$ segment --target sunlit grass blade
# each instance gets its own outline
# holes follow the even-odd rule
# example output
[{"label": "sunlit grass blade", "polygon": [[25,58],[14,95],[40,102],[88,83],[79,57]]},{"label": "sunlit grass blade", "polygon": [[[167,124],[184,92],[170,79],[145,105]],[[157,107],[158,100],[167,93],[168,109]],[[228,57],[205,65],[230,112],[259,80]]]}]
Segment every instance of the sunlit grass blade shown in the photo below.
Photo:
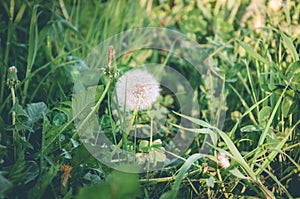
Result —
[{"label": "sunlit grass blade", "polygon": [[184,118],[198,125],[203,127],[210,128],[213,126],[208,123],[202,120],[198,119],[188,116],[178,113],[174,111],[172,112],[175,113],[175,114]]}]

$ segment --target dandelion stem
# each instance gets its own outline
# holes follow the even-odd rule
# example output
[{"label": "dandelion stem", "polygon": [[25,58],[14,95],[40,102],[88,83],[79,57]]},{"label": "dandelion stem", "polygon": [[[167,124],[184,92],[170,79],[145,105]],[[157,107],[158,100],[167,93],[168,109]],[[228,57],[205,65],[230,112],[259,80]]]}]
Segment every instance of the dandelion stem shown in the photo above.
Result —
[{"label": "dandelion stem", "polygon": [[153,140],[153,118],[151,115],[151,122],[150,135],[150,139],[149,148],[151,148]]},{"label": "dandelion stem", "polygon": [[[16,117],[16,113],[13,109],[12,114],[12,118],[13,134],[13,138],[14,142],[16,142],[18,138],[17,133],[15,129]],[[9,89],[11,89],[12,102],[12,106],[14,107],[16,103],[15,90],[15,89],[13,86]],[[16,160],[17,155],[16,144],[14,144],[15,148],[14,153],[14,157]]]},{"label": "dandelion stem", "polygon": [[138,109],[134,109],[133,113],[130,120],[129,124],[126,130],[122,136],[123,136],[121,140],[119,142],[117,146],[112,153],[112,155],[113,157],[116,153],[118,149],[120,149],[123,144],[123,142],[125,143],[127,139],[127,135],[128,136],[131,129],[133,125],[135,119],[138,112]]},{"label": "dandelion stem", "polygon": [[18,137],[19,139],[18,134],[15,128],[16,120],[16,113],[14,107],[15,109],[16,99],[15,90],[16,86],[19,81],[17,75],[17,69],[15,66],[11,66],[8,70],[7,77],[7,84],[11,92],[12,102],[12,128],[14,147],[14,156],[15,160],[17,156],[17,151]]},{"label": "dandelion stem", "polygon": [[[13,107],[15,105],[16,101],[15,92],[14,87],[11,87],[12,101]],[[12,125],[15,125],[16,117],[15,119],[16,115],[15,111],[12,111]]]}]

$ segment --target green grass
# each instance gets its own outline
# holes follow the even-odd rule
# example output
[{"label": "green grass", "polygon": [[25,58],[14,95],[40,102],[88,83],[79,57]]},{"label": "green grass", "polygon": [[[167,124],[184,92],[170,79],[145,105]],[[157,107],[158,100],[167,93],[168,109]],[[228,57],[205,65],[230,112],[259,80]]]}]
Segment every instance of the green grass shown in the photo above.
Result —
[{"label": "green grass", "polygon": [[[271,9],[271,1],[259,3],[249,0],[182,1],[152,1],[148,0],[134,1],[66,1],[62,0],[50,2],[36,1],[7,0],[0,2],[0,198],[84,198],[88,195],[92,198],[233,198],[300,198],[298,187],[300,180],[299,110],[300,102],[300,64],[299,60],[300,42],[300,2],[291,0],[281,4],[279,12]],[[213,88],[209,78],[199,77],[190,63],[179,59],[170,52],[177,49],[175,42],[169,52],[145,49],[128,53],[115,60],[120,76],[134,67],[149,63],[168,65],[187,78],[194,90],[193,100],[199,104],[199,117],[191,117],[183,114],[177,98],[167,89],[163,88],[153,110],[137,112],[130,123],[123,110],[111,108],[114,100],[114,87],[118,77],[100,79],[99,86],[94,88],[97,96],[73,95],[74,84],[82,70],[84,60],[99,43],[123,31],[144,27],[157,27],[175,30],[198,42],[219,71],[222,95],[217,97],[210,92]],[[135,174],[117,171],[100,162],[91,155],[78,136],[80,129],[75,126],[81,112],[90,118],[97,110],[98,120],[102,132],[115,144],[132,151],[136,154],[150,153],[158,157],[152,164],[159,164],[168,157],[178,158],[175,162],[157,171]],[[188,131],[196,134],[188,149],[179,156],[166,148],[164,144],[171,143],[178,130],[186,131],[181,136],[189,136]],[[131,130],[137,134],[143,126],[152,139],[131,139],[125,135]],[[221,151],[229,157],[230,167],[225,169],[220,166],[217,156]],[[157,129],[158,121],[153,119],[152,114],[166,116],[166,121],[162,128]],[[211,151],[207,154],[202,154],[204,140],[210,140]],[[83,107],[74,104],[74,96],[79,103],[96,101],[92,110],[90,104]],[[15,74],[8,74],[10,66],[16,66],[19,81],[15,81]],[[224,109],[226,113],[223,127],[212,125],[213,121],[221,122]],[[73,167],[69,174],[61,169],[62,164]],[[192,122],[191,126],[179,125],[182,118]],[[90,130],[88,120],[81,124],[83,129]],[[135,40],[135,46],[144,46],[143,41]],[[219,103],[221,96],[226,103]],[[162,66],[161,75],[167,69]],[[213,109],[219,114],[210,114]],[[117,71],[106,71],[112,75]],[[183,85],[177,84],[178,90]],[[119,120],[115,119],[116,115],[120,116]],[[63,179],[67,180],[64,187]],[[89,80],[91,74],[86,74]]]}]

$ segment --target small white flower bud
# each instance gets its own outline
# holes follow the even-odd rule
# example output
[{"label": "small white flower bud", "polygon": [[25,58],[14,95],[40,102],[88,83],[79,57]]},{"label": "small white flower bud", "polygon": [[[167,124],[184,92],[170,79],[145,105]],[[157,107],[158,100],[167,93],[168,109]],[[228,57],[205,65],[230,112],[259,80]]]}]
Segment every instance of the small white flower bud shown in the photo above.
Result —
[{"label": "small white flower bud", "polygon": [[230,166],[230,162],[229,162],[228,158],[224,153],[220,152],[218,155],[218,158],[217,158],[219,162],[219,163],[223,169],[225,169],[229,167]]}]

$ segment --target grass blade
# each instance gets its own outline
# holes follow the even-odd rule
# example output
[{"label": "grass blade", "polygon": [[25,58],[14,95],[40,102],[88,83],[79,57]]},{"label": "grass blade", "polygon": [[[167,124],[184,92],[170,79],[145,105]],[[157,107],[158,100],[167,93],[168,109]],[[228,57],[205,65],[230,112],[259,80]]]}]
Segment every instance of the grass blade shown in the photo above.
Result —
[{"label": "grass blade", "polygon": [[33,7],[33,9],[30,23],[29,38],[29,46],[28,51],[27,64],[25,77],[26,81],[24,84],[23,94],[22,99],[22,104],[24,104],[27,96],[27,92],[29,84],[30,79],[28,78],[31,74],[31,71],[34,63],[38,48],[38,31],[37,18],[38,20],[37,13],[37,8],[38,6],[37,5]]},{"label": "grass blade", "polygon": [[159,198],[162,199],[172,199],[176,198],[178,192],[180,187],[181,182],[183,179],[185,175],[185,174],[192,165],[194,162],[203,157],[204,157],[204,154],[202,154],[196,153],[198,154],[193,154],[193,155],[189,157],[180,169],[179,173],[177,175],[174,183],[172,187],[171,191],[165,193]]},{"label": "grass blade", "polygon": [[277,110],[278,109],[281,102],[283,98],[284,94],[288,87],[289,86],[286,86],[279,98],[274,108],[272,113],[264,130],[258,142],[258,147],[259,147],[263,144],[268,132],[271,125],[276,114]]},{"label": "grass blade", "polygon": [[278,143],[276,147],[274,147],[278,150],[273,150],[268,156],[262,164],[261,167],[256,170],[256,175],[260,175],[264,168],[266,168],[274,159],[278,154],[279,152],[282,148],[291,135],[293,131],[296,127],[297,126],[300,124],[300,119],[290,130],[288,134],[286,135],[282,141]]},{"label": "grass blade", "polygon": [[294,61],[298,61],[299,59],[299,57],[296,49],[291,38],[287,36],[281,31],[279,31],[282,39],[282,41],[284,45],[287,50],[291,55],[293,57]]},{"label": "grass blade", "polygon": [[258,60],[264,63],[265,64],[270,64],[269,61],[264,58],[256,52],[248,45],[245,43],[241,41],[237,40],[238,44],[247,51],[249,55]]},{"label": "grass blade", "polygon": [[258,166],[261,170],[265,171],[268,175],[269,176],[282,188],[288,197],[289,199],[293,199],[292,195],[288,192],[288,191],[277,178],[277,177],[270,172],[266,169],[261,166],[262,165],[256,164],[256,166]]}]

